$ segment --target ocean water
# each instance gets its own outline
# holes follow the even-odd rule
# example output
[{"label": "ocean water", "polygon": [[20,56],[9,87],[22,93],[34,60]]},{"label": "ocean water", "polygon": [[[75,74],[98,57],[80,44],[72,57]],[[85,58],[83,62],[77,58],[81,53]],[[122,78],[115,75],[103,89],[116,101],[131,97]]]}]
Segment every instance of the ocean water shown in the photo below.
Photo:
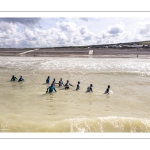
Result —
[{"label": "ocean water", "polygon": [[[39,57],[0,57],[0,116],[0,132],[150,132],[150,73],[150,59],[145,58],[91,58]],[[61,77],[65,84],[67,79],[75,87],[70,87],[70,89],[66,90],[62,87],[55,86],[57,91],[50,94],[46,94],[46,90],[49,85],[44,83],[48,75],[51,83],[54,77],[57,83]],[[21,83],[17,82],[18,81],[12,82],[10,80],[12,75],[14,75],[18,78],[22,75],[25,81]],[[91,84],[93,84],[93,92],[89,93],[86,93],[86,89]],[[111,86],[109,95],[103,94],[109,84]],[[81,82],[79,91],[75,91],[78,80]]]}]

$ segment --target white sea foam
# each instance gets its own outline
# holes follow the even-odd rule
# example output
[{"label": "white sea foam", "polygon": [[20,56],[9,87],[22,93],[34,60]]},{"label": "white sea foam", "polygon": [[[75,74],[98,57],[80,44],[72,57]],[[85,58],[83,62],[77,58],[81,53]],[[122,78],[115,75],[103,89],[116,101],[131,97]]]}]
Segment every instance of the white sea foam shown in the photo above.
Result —
[{"label": "white sea foam", "polygon": [[33,67],[33,69],[38,70],[49,70],[54,71],[58,70],[65,71],[75,71],[77,72],[83,70],[90,72],[94,71],[100,71],[104,72],[107,71],[112,72],[110,71],[117,72],[133,72],[140,73],[141,76],[147,75],[148,77],[150,74],[150,60],[148,59],[129,59],[123,58],[119,59],[110,58],[112,59],[92,58],[59,58],[55,57],[49,58],[29,58],[25,57],[25,58],[20,57],[16,58],[11,57],[6,59],[5,57],[0,57],[0,65],[1,67],[5,67],[14,68],[15,67],[20,69],[29,67]]}]

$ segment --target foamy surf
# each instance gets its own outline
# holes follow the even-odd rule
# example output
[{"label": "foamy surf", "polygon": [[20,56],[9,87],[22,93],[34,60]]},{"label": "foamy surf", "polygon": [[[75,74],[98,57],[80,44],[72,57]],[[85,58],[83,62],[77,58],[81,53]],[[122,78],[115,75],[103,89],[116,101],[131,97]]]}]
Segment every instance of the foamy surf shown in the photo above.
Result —
[{"label": "foamy surf", "polygon": [[1,127],[1,132],[46,132],[90,132],[150,132],[150,120],[146,119],[135,118],[127,117],[116,117],[112,116],[110,117],[104,117],[86,118],[88,117],[82,118],[73,118],[67,119],[53,123],[48,122],[42,122],[44,123],[38,122],[36,123],[31,121],[29,122],[21,122],[15,123],[15,120],[13,124],[7,124],[7,131],[6,128],[6,123],[0,123],[5,125],[3,129]]}]

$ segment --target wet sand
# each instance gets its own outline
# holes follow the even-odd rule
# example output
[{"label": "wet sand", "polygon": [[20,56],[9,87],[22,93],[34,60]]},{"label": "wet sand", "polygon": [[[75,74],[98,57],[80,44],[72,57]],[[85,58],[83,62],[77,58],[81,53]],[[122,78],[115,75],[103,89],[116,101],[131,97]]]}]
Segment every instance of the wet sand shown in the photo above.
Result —
[{"label": "wet sand", "polygon": [[[7,56],[32,57],[84,57],[105,58],[110,58],[108,57],[115,58],[133,58],[137,57],[137,54],[140,58],[144,57],[145,58],[150,56],[150,48],[134,48],[122,49],[124,48],[119,49],[113,48],[115,49],[109,48],[94,48],[90,49],[86,48],[52,48],[54,49],[48,48],[39,48],[38,50],[35,48],[28,48],[20,49],[10,48],[4,49],[6,48],[0,48],[0,56]],[[93,55],[89,55],[89,50],[93,50]]]}]

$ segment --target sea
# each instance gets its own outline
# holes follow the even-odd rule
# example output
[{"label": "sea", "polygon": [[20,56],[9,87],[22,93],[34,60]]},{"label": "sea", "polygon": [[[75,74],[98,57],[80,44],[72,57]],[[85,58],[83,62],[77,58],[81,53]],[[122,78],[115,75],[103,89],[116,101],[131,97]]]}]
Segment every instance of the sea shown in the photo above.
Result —
[{"label": "sea", "polygon": [[[85,132],[91,133],[96,132],[150,132],[150,58],[107,58],[79,57],[81,58],[73,57],[0,57],[0,58],[0,132],[49,132],[60,133]],[[73,86],[66,90],[64,86],[60,87],[56,84],[55,88],[58,92],[46,93],[47,88],[51,85],[46,83],[46,78],[50,75],[50,83],[55,79],[57,84],[62,77],[64,85],[68,79]],[[13,74],[19,79],[20,75],[24,78],[24,82],[10,81],[12,76]],[[93,83],[93,92],[86,92],[87,88]],[[110,94],[104,94],[105,91],[108,85],[110,85]],[[80,89],[76,91],[77,82],[80,81]]]}]

